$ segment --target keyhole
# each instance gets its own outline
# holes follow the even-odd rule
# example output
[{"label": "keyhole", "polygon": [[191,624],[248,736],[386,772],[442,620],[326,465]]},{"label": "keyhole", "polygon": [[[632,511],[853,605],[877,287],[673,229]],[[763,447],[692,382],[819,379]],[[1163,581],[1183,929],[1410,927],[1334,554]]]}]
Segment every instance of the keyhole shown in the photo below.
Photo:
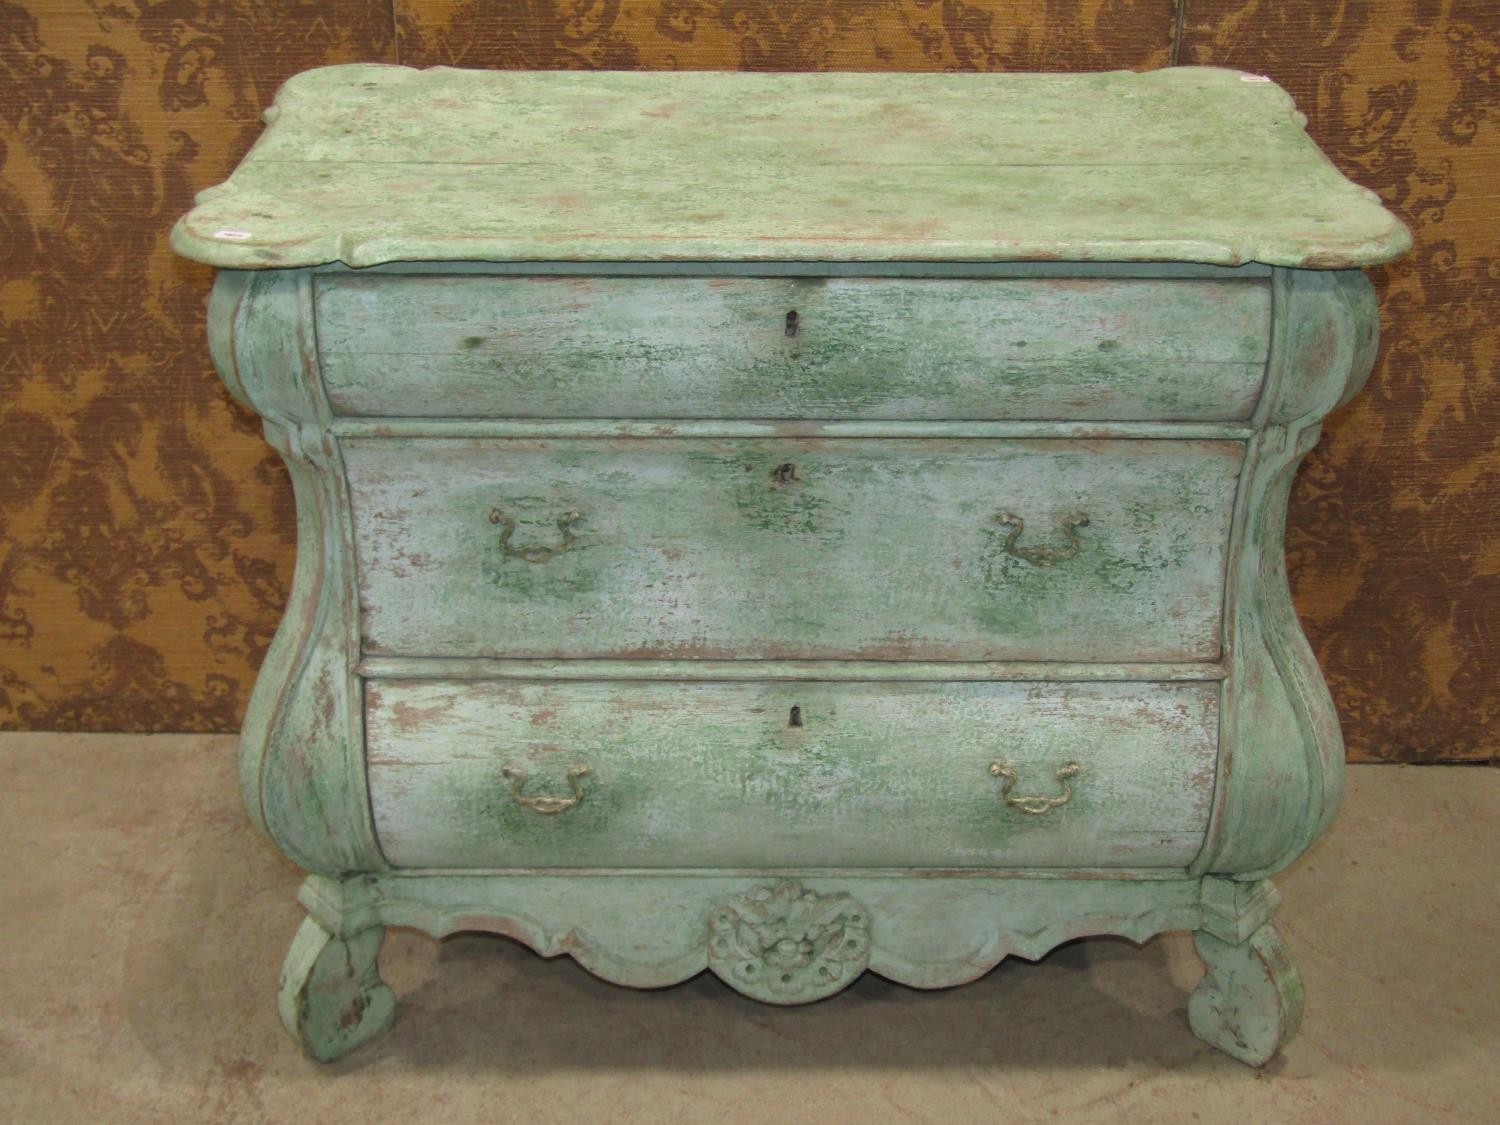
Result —
[{"label": "keyhole", "polygon": [[793,310],[786,313],[785,322],[785,334],[788,338],[797,336],[799,325],[799,315],[797,311]]},{"label": "keyhole", "polygon": [[801,706],[797,705],[793,705],[790,709],[788,726],[799,728],[804,726],[804,723]]},{"label": "keyhole", "polygon": [[773,469],[772,473],[773,479],[779,483],[785,483],[797,480],[795,463],[787,462],[780,464]]}]

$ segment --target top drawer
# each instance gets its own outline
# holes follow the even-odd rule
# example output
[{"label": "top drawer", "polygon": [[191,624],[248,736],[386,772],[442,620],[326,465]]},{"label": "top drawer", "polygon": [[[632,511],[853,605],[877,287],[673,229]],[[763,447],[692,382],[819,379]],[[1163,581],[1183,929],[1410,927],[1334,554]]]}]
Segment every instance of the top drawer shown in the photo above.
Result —
[{"label": "top drawer", "polygon": [[347,415],[452,417],[1079,420],[1215,421],[1247,418],[1255,407],[1267,356],[1271,305],[1269,279],[1036,278],[952,279],[729,277],[569,277],[331,273],[317,275],[315,304],[322,371],[334,411]]}]

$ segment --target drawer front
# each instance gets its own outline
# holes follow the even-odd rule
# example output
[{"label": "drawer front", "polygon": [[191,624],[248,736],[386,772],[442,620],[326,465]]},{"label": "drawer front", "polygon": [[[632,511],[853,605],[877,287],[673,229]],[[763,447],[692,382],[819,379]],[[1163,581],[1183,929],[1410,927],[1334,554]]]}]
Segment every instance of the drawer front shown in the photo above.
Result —
[{"label": "drawer front", "polygon": [[345,441],[367,653],[410,656],[998,660],[1209,660],[1218,657],[1226,549],[1242,445],[1236,442],[1004,440],[495,440],[382,438]]},{"label": "drawer front", "polygon": [[788,866],[961,867],[1175,867],[1190,863],[1204,839],[1215,775],[1218,684],[812,683],[583,683],[387,681],[366,684],[369,777],[377,831],[386,858],[404,867],[784,867]]},{"label": "drawer front", "polygon": [[1021,419],[1214,420],[1248,418],[1259,394],[1269,339],[1270,291],[1267,279],[1221,280],[1100,279],[606,278],[331,276],[317,280],[316,311],[323,374],[334,410],[350,415],[637,418]]}]

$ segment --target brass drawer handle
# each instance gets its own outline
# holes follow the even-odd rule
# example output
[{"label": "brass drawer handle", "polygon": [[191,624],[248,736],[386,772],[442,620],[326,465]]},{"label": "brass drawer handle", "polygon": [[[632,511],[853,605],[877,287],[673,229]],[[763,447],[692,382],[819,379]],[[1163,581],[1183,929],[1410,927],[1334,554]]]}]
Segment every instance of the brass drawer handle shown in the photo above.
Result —
[{"label": "brass drawer handle", "polygon": [[562,542],[555,546],[514,547],[510,544],[517,527],[516,521],[497,508],[492,510],[489,517],[490,522],[502,528],[498,544],[505,555],[533,563],[545,562],[569,550],[574,544],[576,537],[572,529],[583,517],[579,511],[569,510],[556,520],[556,525],[562,534]]},{"label": "brass drawer handle", "polygon": [[1090,520],[1086,514],[1079,514],[1066,517],[1061,521],[1062,531],[1067,544],[1059,548],[1044,546],[1020,547],[1018,542],[1024,530],[1025,524],[1023,518],[1007,512],[1001,512],[995,518],[996,522],[1011,529],[1004,545],[1006,552],[1037,567],[1048,567],[1075,557],[1083,546],[1076,529],[1089,526]]},{"label": "brass drawer handle", "polygon": [[1076,763],[1069,763],[1057,770],[1055,776],[1061,787],[1061,795],[1057,797],[1023,796],[1012,796],[1011,792],[1018,779],[1017,773],[1010,767],[994,762],[989,769],[992,776],[1002,779],[1001,798],[1005,804],[1028,814],[1039,815],[1066,804],[1072,797],[1071,779],[1081,773],[1081,766]]},{"label": "brass drawer handle", "polygon": [[513,781],[512,794],[514,801],[522,807],[546,815],[556,815],[574,807],[582,801],[584,793],[579,779],[590,773],[588,766],[574,766],[567,771],[566,776],[573,795],[569,797],[545,796],[525,796],[524,791],[527,781],[527,774],[519,769],[504,766],[502,773]]}]

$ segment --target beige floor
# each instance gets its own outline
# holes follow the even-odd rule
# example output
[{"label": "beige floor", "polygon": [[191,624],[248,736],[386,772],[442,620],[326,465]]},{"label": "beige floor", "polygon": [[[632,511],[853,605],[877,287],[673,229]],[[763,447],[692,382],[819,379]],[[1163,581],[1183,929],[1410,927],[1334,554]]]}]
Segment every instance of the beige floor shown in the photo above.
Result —
[{"label": "beige floor", "polygon": [[1258,1073],[1202,1047],[1186,1029],[1185,998],[1200,971],[1185,935],[1167,935],[1140,948],[1113,938],[1072,943],[1036,964],[1013,960],[967,988],[923,994],[868,975],[841,996],[808,1008],[781,1011],[747,1002],[708,977],[663,992],[635,993],[596,981],[569,960],[544,961],[506,939],[464,935],[438,943],[406,930],[389,935],[381,963],[402,1004],[390,1036],[332,1069],[304,1062],[278,1026],[273,995],[281,957],[299,918],[296,871],[248,829],[235,798],[230,738],[0,735],[0,845],[8,862],[0,888],[0,1121],[358,1120],[954,1121],[1349,1122],[1500,1121],[1500,769],[1355,767],[1345,810],[1331,835],[1283,879],[1282,929],[1308,983],[1304,1031],[1279,1060]]}]

